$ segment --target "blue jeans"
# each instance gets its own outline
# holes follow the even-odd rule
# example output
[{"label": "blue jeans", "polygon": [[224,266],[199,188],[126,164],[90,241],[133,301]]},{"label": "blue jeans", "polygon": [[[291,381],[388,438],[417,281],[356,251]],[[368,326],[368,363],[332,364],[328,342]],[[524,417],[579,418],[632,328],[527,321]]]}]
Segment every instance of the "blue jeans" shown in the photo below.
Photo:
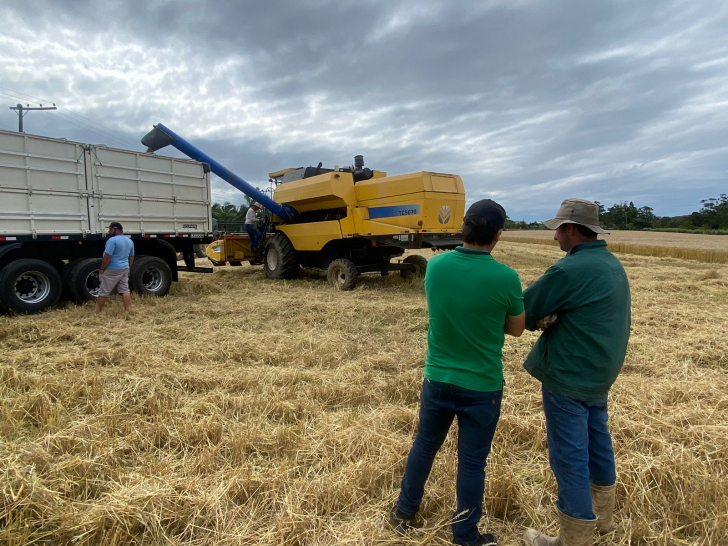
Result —
[{"label": "blue jeans", "polygon": [[246,223],[244,226],[245,232],[249,235],[251,243],[251,251],[255,252],[262,237],[262,235],[259,230],[254,224],[250,224]]},{"label": "blue jeans", "polygon": [[470,390],[446,383],[436,382],[425,379],[422,388],[418,432],[408,457],[397,506],[403,514],[412,515],[418,513],[424,492],[425,483],[430,473],[436,455],[443,442],[456,415],[458,419],[457,509],[453,517],[453,537],[456,542],[465,543],[475,542],[478,537],[477,525],[481,517],[484,487],[486,461],[500,414],[502,391],[484,392]]},{"label": "blue jeans", "polygon": [[545,412],[550,465],[558,484],[558,498],[557,507],[563,513],[577,519],[591,520],[595,518],[592,508],[590,483],[600,486],[610,486],[616,482],[616,475],[614,455],[611,438],[607,425],[608,418],[607,397],[595,402],[588,403],[564,397],[542,388],[544,411]]}]

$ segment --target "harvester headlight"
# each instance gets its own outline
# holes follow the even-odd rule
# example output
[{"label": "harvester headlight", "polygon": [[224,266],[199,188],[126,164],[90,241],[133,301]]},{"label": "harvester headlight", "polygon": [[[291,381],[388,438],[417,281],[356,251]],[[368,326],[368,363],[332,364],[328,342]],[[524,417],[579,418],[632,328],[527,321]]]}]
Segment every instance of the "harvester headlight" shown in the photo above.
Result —
[{"label": "harvester headlight", "polygon": [[220,245],[219,245],[212,247],[212,251],[216,253],[223,252],[225,247]]}]

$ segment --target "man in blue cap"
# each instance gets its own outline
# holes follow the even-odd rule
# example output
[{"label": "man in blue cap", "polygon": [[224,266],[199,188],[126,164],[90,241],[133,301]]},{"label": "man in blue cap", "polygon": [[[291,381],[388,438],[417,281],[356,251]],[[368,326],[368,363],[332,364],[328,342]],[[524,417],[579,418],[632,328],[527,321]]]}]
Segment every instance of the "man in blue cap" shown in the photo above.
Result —
[{"label": "man in blue cap", "polygon": [[131,302],[129,286],[129,273],[134,260],[134,243],[124,235],[122,225],[118,222],[112,222],[108,227],[109,238],[106,244],[101,266],[99,270],[100,289],[97,299],[97,311],[101,313],[112,290],[116,287],[123,300],[125,311],[129,311]]},{"label": "man in blue cap", "polygon": [[421,396],[418,431],[408,458],[398,501],[390,510],[389,520],[394,530],[403,534],[420,524],[416,518],[424,493],[424,487],[436,455],[444,441],[455,416],[458,422],[457,508],[453,517],[452,530],[455,544],[465,546],[494,545],[498,542],[492,534],[481,534],[477,526],[482,514],[486,461],[499,417],[503,388],[502,350],[506,334],[519,337],[525,326],[521,282],[516,272],[493,258],[491,254],[503,231],[506,215],[502,206],[488,198],[477,202],[468,209],[463,221],[463,246],[434,257],[428,263],[425,280],[429,320],[428,345]]}]

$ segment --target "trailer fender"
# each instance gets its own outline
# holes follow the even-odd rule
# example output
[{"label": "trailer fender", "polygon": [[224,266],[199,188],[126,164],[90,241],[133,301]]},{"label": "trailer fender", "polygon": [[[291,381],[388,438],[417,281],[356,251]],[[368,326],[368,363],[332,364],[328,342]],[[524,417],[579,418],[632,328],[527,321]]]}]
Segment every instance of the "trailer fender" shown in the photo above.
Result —
[{"label": "trailer fender", "polygon": [[177,252],[173,246],[168,242],[162,239],[156,239],[156,242],[164,248],[164,252],[160,252],[159,257],[165,260],[170,267],[172,274],[172,280],[176,282],[178,279],[177,258],[176,260]]},{"label": "trailer fender", "polygon": [[5,255],[15,250],[20,249],[23,245],[23,243],[15,243],[11,244],[0,246],[0,264],[4,260],[2,260]]}]

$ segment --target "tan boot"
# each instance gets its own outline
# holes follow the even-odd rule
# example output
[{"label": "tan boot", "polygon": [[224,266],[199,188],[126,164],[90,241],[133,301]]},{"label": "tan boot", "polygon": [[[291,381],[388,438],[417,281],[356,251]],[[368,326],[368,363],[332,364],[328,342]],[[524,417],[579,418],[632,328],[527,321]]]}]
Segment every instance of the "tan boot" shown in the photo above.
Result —
[{"label": "tan boot", "polygon": [[597,518],[597,522],[596,526],[598,533],[605,534],[614,531],[617,527],[613,517],[616,501],[616,484],[609,486],[599,486],[592,484],[591,487],[593,510]]},{"label": "tan boot", "polygon": [[522,542],[527,546],[589,546],[592,544],[594,532],[596,524],[596,520],[582,520],[571,517],[558,511],[558,516],[560,524],[560,532],[558,537],[552,537],[545,535],[534,529],[527,529],[522,538]]}]

